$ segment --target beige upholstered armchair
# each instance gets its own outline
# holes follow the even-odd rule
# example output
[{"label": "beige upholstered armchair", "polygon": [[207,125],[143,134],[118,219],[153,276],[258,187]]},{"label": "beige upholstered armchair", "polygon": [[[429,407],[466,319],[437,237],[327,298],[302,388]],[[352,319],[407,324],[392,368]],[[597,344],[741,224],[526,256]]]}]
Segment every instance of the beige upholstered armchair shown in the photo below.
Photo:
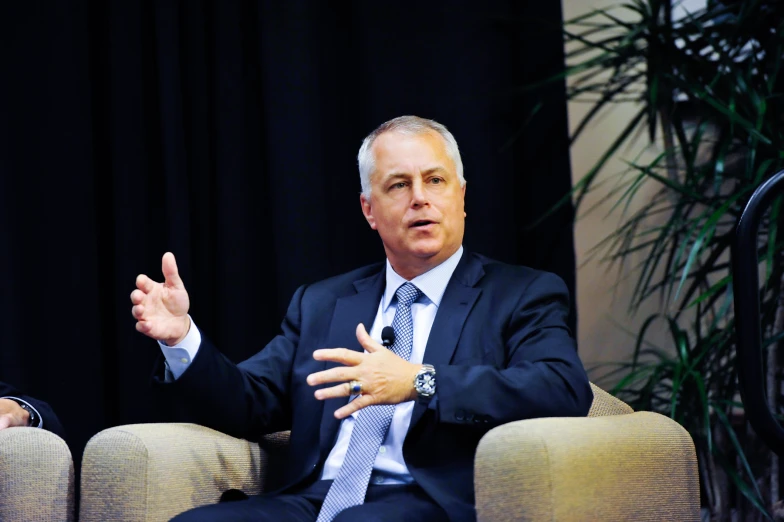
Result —
[{"label": "beige upholstered armchair", "polygon": [[[533,521],[602,520],[682,520],[699,520],[699,487],[695,453],[690,436],[677,423],[661,415],[645,412],[634,413],[627,405],[594,386],[594,402],[588,418],[543,418],[515,422],[492,429],[482,440],[477,450],[475,480],[477,512],[480,521],[529,520]],[[216,502],[226,489],[239,489],[251,495],[262,492],[266,475],[274,472],[275,449],[287,443],[286,433],[271,435],[260,445],[237,439],[200,426],[188,424],[127,425],[106,430],[93,437],[85,449],[82,470],[80,521],[124,520],[141,522],[166,520],[189,508]]]},{"label": "beige upholstered armchair", "polygon": [[74,521],[74,469],[71,453],[65,442],[58,436],[48,431],[35,428],[11,428],[0,431],[0,520],[17,522],[64,521]]},{"label": "beige upholstered armchair", "polygon": [[493,429],[480,441],[475,460],[475,485],[477,514],[480,521],[698,521],[700,514],[700,494],[696,454],[690,435],[676,422],[662,415],[649,412],[635,412],[627,405],[592,384],[594,399],[588,418],[544,418],[513,422]]}]

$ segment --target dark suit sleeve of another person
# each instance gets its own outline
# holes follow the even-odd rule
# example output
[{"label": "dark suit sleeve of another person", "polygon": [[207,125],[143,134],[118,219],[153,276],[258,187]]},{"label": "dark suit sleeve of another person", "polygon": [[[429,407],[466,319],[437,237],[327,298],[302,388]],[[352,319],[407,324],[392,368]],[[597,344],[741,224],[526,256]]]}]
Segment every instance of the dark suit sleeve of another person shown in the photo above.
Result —
[{"label": "dark suit sleeve of another person", "polygon": [[35,408],[42,418],[43,422],[42,428],[54,433],[62,438],[65,438],[65,433],[62,425],[51,407],[47,403],[23,394],[15,388],[5,383],[0,382],[0,398],[5,397],[11,397],[20,399],[28,403]]},{"label": "dark suit sleeve of another person", "polygon": [[[593,397],[585,370],[577,354],[576,344],[567,325],[569,309],[568,291],[563,281],[553,274],[500,264],[485,265],[487,284],[478,283],[483,292],[471,313],[485,318],[482,322],[466,320],[460,343],[477,343],[473,346],[458,346],[455,358],[450,364],[436,364],[437,393],[428,408],[440,423],[468,425],[483,432],[507,422],[531,418],[561,416],[587,416]],[[460,360],[460,354],[472,354],[468,360]],[[515,273],[515,268],[523,269],[522,276]],[[497,280],[507,281],[507,285],[498,285]]]}]

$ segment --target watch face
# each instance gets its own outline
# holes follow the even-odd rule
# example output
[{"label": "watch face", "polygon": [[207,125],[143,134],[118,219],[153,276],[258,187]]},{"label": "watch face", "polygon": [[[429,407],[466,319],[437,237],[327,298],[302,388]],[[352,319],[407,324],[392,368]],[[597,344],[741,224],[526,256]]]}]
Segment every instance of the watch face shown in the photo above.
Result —
[{"label": "watch face", "polygon": [[436,386],[435,379],[435,372],[427,371],[417,375],[416,386],[417,392],[421,395],[426,396],[430,396],[434,394]]}]

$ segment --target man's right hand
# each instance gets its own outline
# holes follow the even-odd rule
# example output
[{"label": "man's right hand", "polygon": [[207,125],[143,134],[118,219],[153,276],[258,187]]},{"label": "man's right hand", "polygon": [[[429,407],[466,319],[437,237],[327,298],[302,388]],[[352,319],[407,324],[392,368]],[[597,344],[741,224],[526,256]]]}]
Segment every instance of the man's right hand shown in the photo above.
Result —
[{"label": "man's right hand", "polygon": [[189,309],[189,298],[182,281],[179,276],[174,255],[168,251],[162,258],[162,270],[164,277],[164,283],[155,282],[144,274],[140,274],[136,279],[137,289],[131,292],[132,314],[137,321],[136,330],[156,340],[162,341],[171,346],[179,343],[187,335],[190,325],[190,321],[187,314]]}]

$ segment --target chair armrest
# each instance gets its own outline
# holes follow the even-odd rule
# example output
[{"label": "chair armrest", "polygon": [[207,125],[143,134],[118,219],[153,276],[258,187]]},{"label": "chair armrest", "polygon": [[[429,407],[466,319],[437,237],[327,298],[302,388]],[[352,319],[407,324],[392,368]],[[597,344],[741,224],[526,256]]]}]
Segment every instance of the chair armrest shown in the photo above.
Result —
[{"label": "chair armrest", "polygon": [[230,436],[199,425],[167,423],[127,425],[104,430],[93,437],[86,446],[82,463],[80,521],[124,520],[133,522],[167,520],[188,509],[217,502],[223,492],[229,489],[238,489],[249,495],[260,493],[262,488],[262,470],[266,462],[266,455],[257,444]]},{"label": "chair armrest", "polygon": [[695,450],[689,433],[670,418],[652,412],[637,412],[632,414],[585,418],[543,418],[513,422],[493,429],[484,436],[478,446],[475,465],[476,508],[479,521],[539,520],[556,521],[587,520],[620,521],[699,520],[700,494]]},{"label": "chair armrest", "polygon": [[66,443],[58,436],[46,430],[35,428],[8,428],[0,431],[0,520],[55,520],[74,521],[74,469],[71,453]]}]

